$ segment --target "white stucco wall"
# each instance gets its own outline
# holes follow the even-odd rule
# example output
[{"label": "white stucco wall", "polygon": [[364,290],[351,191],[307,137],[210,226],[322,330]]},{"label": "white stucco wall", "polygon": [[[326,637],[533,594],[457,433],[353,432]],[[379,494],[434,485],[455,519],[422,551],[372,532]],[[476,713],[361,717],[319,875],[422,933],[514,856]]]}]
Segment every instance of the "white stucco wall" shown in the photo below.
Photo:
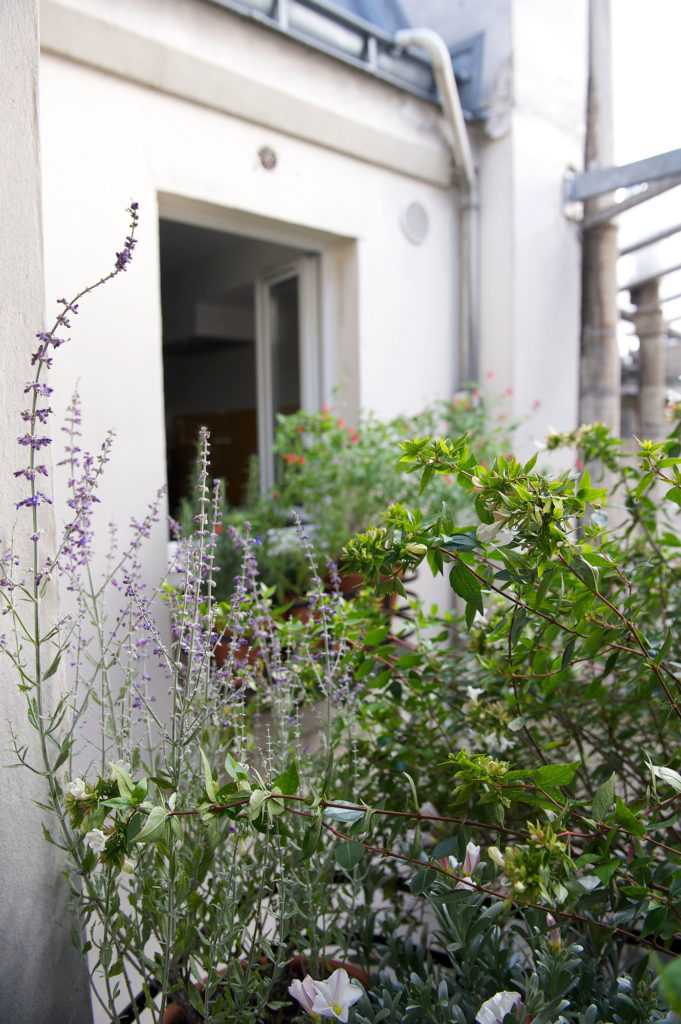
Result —
[{"label": "white stucco wall", "polygon": [[[10,724],[20,745],[26,744],[29,759],[40,761],[35,732],[26,723],[26,698],[18,691],[16,674],[4,658],[0,658],[0,1014],[3,1020],[34,1024],[56,1019],[67,1024],[86,1024],[90,1019],[86,974],[71,942],[67,887],[62,876],[63,864],[58,851],[44,841],[40,827],[46,816],[33,802],[46,799],[42,780],[24,769],[6,768],[15,758],[11,749]],[[26,510],[18,513],[14,505],[26,491],[11,475],[21,461],[16,439],[21,424],[20,411],[27,405],[22,387],[30,375],[30,353],[35,349],[35,332],[43,325],[43,287],[40,202],[40,161],[37,113],[38,45],[37,10],[32,0],[5,0],[0,17],[0,120],[4,137],[0,150],[0,217],[3,227],[3,243],[0,249],[0,289],[3,309],[0,325],[0,549],[4,551],[18,519],[14,550],[27,565],[29,550]],[[54,518],[42,508],[46,544],[54,539]],[[46,702],[60,689],[59,674],[47,684]],[[11,644],[11,625],[3,618],[2,629]]]},{"label": "white stucco wall", "polygon": [[[109,425],[117,431],[116,451],[103,490],[105,513],[123,523],[140,509],[165,476],[157,216],[159,193],[167,214],[169,195],[197,202],[184,207],[228,230],[264,232],[263,224],[277,227],[273,239],[322,251],[325,342],[329,345],[327,388],[341,387],[340,402],[352,411],[360,406],[384,415],[417,410],[432,400],[451,395],[455,364],[456,236],[453,194],[449,186],[354,157],[337,149],[315,144],[46,52],[42,59],[45,253],[47,296],[59,295],[108,268],[125,229],[124,209],[133,197],[141,204],[140,241],[131,270],[85,305],[72,344],[59,352],[56,404],[61,413],[73,383],[80,378],[86,442],[92,445]],[[342,107],[348,116],[375,120],[382,109],[390,124],[403,124],[406,141],[421,138],[424,151],[449,161],[446,146],[430,129],[414,128],[414,109],[430,117],[432,110],[346,67],[296,46],[277,38],[277,48],[294,47],[298,59],[286,63],[287,88],[310,93],[310,72],[324,65],[318,100]],[[161,28],[170,42],[174,33],[202,59],[202,47],[216,45],[197,30],[182,35],[190,6],[192,18],[206,17],[212,33],[225,26],[223,58],[229,64],[232,46],[242,47],[240,20],[206,5],[181,3],[162,6]],[[429,212],[430,232],[422,247],[413,247],[398,224],[405,207],[416,200]],[[151,0],[116,5],[116,16],[133,18],[148,4],[147,29],[161,8]],[[150,553],[148,570],[152,576],[163,568],[164,544],[159,533]],[[276,149],[277,169],[268,173],[260,165],[256,154],[263,144]],[[79,7],[113,16],[110,3],[80,1]],[[270,33],[251,27],[250,33],[270,46]],[[374,90],[393,99],[381,107]],[[48,3],[53,20],[62,8]],[[356,106],[367,93],[366,108]]]},{"label": "white stucco wall", "polygon": [[515,445],[527,457],[549,429],[570,430],[577,420],[581,256],[577,229],[563,214],[562,183],[566,169],[582,165],[586,78],[586,0],[403,0],[405,10],[413,22],[436,26],[450,45],[484,31],[482,86],[482,102],[487,119],[472,129],[480,180],[480,376],[483,389],[501,415],[519,422]]}]

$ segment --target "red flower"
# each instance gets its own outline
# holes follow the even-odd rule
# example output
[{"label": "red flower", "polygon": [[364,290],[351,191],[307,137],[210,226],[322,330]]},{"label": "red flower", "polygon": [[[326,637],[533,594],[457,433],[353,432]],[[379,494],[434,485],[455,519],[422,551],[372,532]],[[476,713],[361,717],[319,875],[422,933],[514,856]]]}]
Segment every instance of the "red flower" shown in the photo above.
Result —
[{"label": "red flower", "polygon": [[217,536],[218,535],[222,534],[223,530],[223,524],[221,523],[216,523],[214,527],[214,532]]},{"label": "red flower", "polygon": [[343,429],[347,426],[344,419],[339,417],[337,421],[339,427]]},{"label": "red flower", "polygon": [[357,431],[351,428],[348,428],[349,439],[353,445],[359,442],[359,435]]}]

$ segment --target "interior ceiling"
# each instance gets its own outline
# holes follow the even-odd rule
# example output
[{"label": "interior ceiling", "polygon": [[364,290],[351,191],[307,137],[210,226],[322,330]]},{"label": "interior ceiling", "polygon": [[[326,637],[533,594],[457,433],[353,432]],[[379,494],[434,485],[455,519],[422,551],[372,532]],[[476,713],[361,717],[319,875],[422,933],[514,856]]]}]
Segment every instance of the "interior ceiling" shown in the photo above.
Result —
[{"label": "interior ceiling", "polygon": [[175,221],[160,219],[160,241],[164,270],[170,272],[182,269],[185,264],[194,264],[198,256],[202,262],[218,257],[227,261],[237,260],[257,250],[271,254],[272,258],[289,259],[292,252],[298,252],[290,247],[267,241]]}]

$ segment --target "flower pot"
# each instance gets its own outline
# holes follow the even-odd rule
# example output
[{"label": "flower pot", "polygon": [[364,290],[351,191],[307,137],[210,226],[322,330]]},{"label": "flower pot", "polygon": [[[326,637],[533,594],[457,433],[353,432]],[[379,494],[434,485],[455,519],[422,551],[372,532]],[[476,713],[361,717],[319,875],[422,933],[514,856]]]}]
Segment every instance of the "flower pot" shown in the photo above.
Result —
[{"label": "flower pot", "polygon": [[[237,644],[234,656],[237,666],[247,663],[252,666],[257,663],[259,656],[258,649],[245,636]],[[224,632],[213,648],[213,657],[217,666],[222,669],[229,657],[231,645],[231,636],[228,632]]]}]

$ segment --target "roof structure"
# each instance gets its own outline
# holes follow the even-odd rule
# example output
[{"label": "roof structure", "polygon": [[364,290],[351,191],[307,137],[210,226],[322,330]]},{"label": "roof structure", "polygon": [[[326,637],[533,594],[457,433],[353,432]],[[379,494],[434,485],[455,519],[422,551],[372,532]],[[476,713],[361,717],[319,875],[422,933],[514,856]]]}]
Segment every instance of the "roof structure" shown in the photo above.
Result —
[{"label": "roof structure", "polygon": [[399,0],[332,0],[336,6],[392,34],[410,25],[403,11]]}]

